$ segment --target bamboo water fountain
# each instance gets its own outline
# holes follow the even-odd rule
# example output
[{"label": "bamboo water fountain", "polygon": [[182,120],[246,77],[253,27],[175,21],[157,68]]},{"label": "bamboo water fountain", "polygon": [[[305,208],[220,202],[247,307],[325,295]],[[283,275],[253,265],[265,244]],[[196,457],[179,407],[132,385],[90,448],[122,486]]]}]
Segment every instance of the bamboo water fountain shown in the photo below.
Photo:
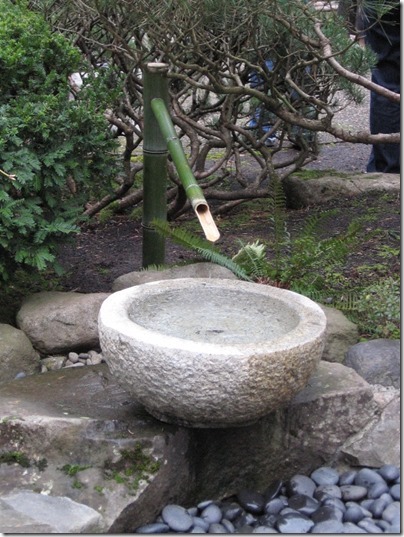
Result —
[{"label": "bamboo water fountain", "polygon": [[[248,425],[290,401],[307,383],[321,358],[324,345],[326,318],[321,308],[309,299],[293,292],[268,286],[234,280],[187,278],[153,282],[113,293],[102,304],[98,323],[101,348],[111,372],[134,399],[144,405],[147,411],[160,420],[190,427],[231,427]],[[150,64],[145,74],[144,190],[143,245],[143,265],[164,263],[164,242],[151,225],[155,218],[166,219],[166,158],[169,150],[194,209],[208,239],[217,240],[219,234],[201,190],[193,177],[167,110],[167,88],[162,76],[167,68],[164,64]],[[151,93],[150,78],[155,80]]]}]

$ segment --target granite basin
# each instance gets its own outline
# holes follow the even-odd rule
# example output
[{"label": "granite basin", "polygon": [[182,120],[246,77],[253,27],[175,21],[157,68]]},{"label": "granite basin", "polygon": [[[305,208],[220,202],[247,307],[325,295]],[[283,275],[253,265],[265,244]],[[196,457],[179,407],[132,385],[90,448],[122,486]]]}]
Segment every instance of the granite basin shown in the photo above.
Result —
[{"label": "granite basin", "polygon": [[162,421],[192,427],[231,427],[248,425],[286,404],[305,386],[320,361],[323,352],[326,324],[325,314],[317,304],[302,295],[279,288],[236,280],[186,278],[153,282],[125,289],[112,294],[102,303],[98,323],[101,348],[111,373],[133,398],[144,406],[150,414]]}]

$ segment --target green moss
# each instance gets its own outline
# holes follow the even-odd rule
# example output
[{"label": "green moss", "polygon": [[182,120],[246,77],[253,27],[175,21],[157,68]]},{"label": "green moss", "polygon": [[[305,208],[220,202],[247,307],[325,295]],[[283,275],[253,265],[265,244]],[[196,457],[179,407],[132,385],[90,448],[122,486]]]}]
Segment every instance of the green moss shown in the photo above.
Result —
[{"label": "green moss", "polygon": [[76,476],[78,472],[79,472],[87,469],[91,467],[89,465],[81,466],[83,465],[73,464],[66,464],[61,468],[59,469],[67,475],[71,477],[72,477]]},{"label": "green moss", "polygon": [[16,463],[23,467],[27,468],[31,466],[29,458],[23,453],[19,451],[8,451],[10,452],[5,452],[1,454],[0,455],[0,464],[4,463],[8,464],[12,464]]},{"label": "green moss", "polygon": [[130,450],[122,450],[120,460],[116,462],[106,461],[104,467],[104,474],[107,479],[113,480],[117,483],[126,485],[131,493],[135,492],[138,488],[140,481],[146,479],[151,475],[156,473],[160,467],[160,462],[144,452],[141,444],[137,443],[134,449]]}]

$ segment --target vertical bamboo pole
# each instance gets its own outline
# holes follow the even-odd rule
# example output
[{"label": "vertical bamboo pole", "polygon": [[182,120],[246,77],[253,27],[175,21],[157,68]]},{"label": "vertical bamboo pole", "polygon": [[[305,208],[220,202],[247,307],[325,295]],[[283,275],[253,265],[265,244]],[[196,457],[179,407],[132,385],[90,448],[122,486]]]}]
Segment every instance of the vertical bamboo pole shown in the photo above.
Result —
[{"label": "vertical bamboo pole", "polygon": [[143,71],[144,127],[143,152],[144,173],[143,184],[144,191],[142,229],[143,239],[142,264],[144,268],[150,265],[159,265],[165,263],[165,239],[154,230],[151,224],[153,219],[166,220],[167,212],[166,187],[167,179],[167,145],[151,107],[152,98],[161,98],[168,106],[168,85],[166,75],[168,68],[167,64],[161,63],[148,63]]}]

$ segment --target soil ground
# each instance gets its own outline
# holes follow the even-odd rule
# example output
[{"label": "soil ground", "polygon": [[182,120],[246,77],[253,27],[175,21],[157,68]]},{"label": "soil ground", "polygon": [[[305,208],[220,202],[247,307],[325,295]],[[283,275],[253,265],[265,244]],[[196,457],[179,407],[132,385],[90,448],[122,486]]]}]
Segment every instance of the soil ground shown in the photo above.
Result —
[{"label": "soil ground", "polygon": [[[140,220],[134,220],[127,216],[115,216],[106,223],[90,222],[71,243],[63,245],[59,253],[59,261],[67,272],[61,283],[63,289],[81,292],[109,292],[114,279],[123,274],[142,269],[142,229]],[[366,276],[377,278],[379,269],[386,274],[386,264],[380,255],[386,248],[399,249],[400,215],[400,200],[398,196],[381,193],[373,193],[351,198],[342,198],[320,206],[296,210],[287,210],[287,230],[296,236],[315,211],[323,212],[332,209],[338,209],[333,217],[328,220],[322,232],[324,236],[333,236],[345,231],[354,218],[366,217],[359,245],[350,254],[344,274],[353,280],[363,278],[363,266],[374,267]],[[222,218],[217,218],[217,224],[222,236],[216,246],[224,253],[231,256],[237,252],[241,241],[245,243],[260,240],[265,241],[270,240],[269,213],[263,200],[244,204]],[[330,147],[324,146],[319,159],[311,168],[358,172],[364,170],[369,149],[365,147],[347,147],[353,144],[341,144]],[[197,260],[194,252],[186,250],[167,240],[165,263],[171,265]],[[189,214],[175,222],[190,228],[201,237],[195,215]],[[400,273],[399,258],[391,257],[387,269],[390,274]]]}]

